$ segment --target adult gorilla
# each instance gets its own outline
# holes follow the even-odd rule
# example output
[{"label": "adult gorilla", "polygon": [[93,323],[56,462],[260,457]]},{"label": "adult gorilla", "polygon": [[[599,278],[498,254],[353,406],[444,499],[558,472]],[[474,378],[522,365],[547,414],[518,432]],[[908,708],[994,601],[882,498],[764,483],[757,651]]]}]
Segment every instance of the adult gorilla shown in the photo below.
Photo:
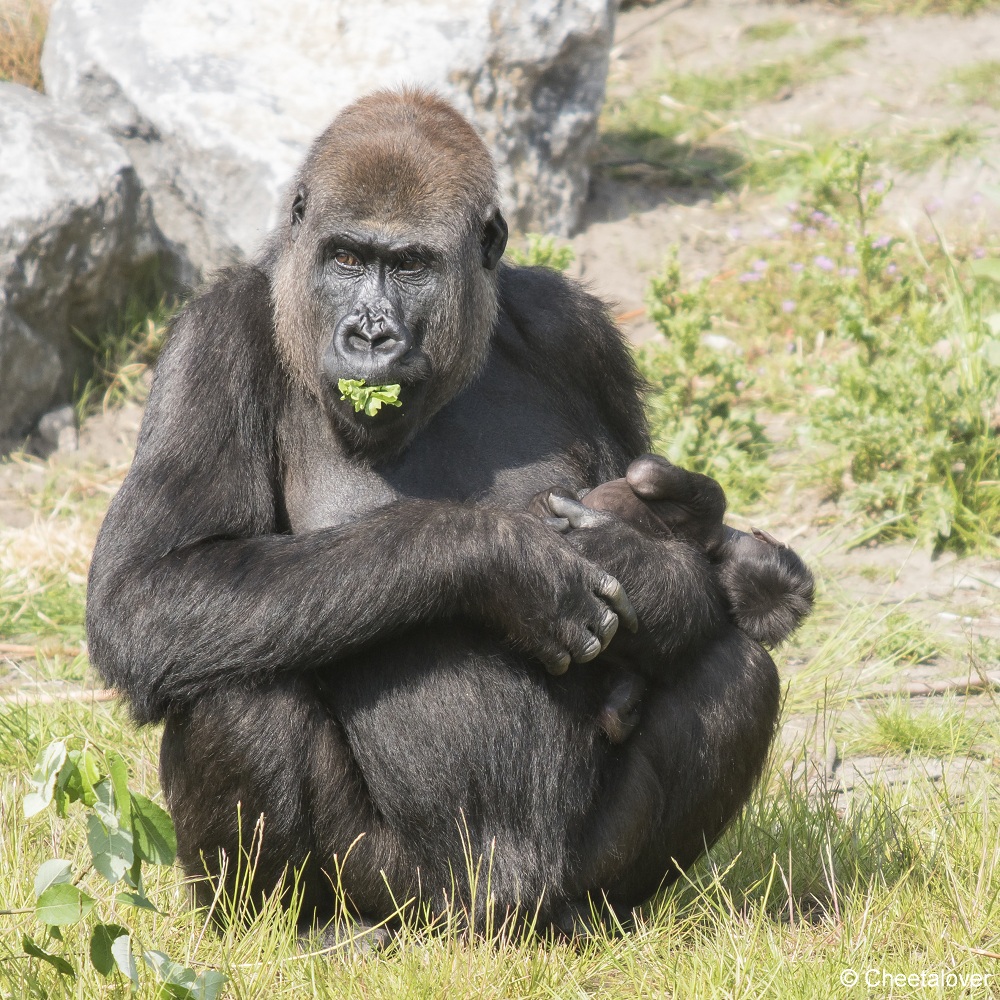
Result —
[{"label": "adult gorilla", "polygon": [[[265,816],[255,888],[274,888],[291,867],[304,867],[304,922],[333,913],[335,878],[361,919],[381,920],[414,895],[438,909],[448,897],[469,901],[468,860],[491,859],[490,889],[498,907],[539,907],[540,923],[570,927],[592,892],[623,908],[640,902],[712,841],[745,800],[768,752],[777,711],[778,679],[768,654],[731,624],[716,570],[694,542],[646,535],[615,516],[563,536],[526,510],[531,497],[548,486],[575,493],[620,475],[648,446],[636,369],[603,305],[555,272],[501,264],[506,239],[491,159],[471,127],[448,105],[424,92],[377,93],[344,110],[314,145],[290,194],[284,218],[256,262],[229,271],[177,317],[156,374],[132,469],[108,512],[94,555],[89,588],[88,633],[91,658],[107,681],[123,690],[139,723],[165,720],[160,773],[188,872],[219,872],[221,850],[233,860]],[[599,652],[637,612],[639,633],[614,640],[649,682],[635,733],[614,747],[594,724],[607,692]],[[369,417],[339,398],[342,377],[400,384],[402,407]],[[721,531],[722,504],[682,473],[679,499],[703,544]]]}]

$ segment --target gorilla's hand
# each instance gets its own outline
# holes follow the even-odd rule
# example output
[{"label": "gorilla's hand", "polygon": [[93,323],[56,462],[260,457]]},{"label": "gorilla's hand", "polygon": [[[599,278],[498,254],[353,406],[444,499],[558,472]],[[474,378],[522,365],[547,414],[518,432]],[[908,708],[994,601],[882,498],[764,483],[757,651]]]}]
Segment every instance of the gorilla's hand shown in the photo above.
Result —
[{"label": "gorilla's hand", "polygon": [[637,627],[636,613],[620,581],[575,550],[567,541],[534,516],[512,514],[513,524],[502,517],[489,539],[490,558],[466,594],[466,612],[506,635],[516,648],[540,660],[551,674],[563,674],[572,662],[583,663],[594,659],[608,644],[621,623],[634,632]]},{"label": "gorilla's hand", "polygon": [[626,479],[634,494],[652,508],[658,520],[677,537],[692,541],[710,556],[716,555],[726,538],[723,520],[727,500],[721,486],[710,477],[683,469],[656,455],[646,454],[634,460],[628,467]]}]

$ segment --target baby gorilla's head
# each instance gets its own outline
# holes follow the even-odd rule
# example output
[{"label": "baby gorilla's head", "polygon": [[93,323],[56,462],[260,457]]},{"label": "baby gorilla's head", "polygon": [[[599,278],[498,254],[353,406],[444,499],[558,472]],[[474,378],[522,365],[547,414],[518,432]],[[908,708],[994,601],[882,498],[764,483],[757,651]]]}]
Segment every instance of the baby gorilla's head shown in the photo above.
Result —
[{"label": "baby gorilla's head", "polygon": [[[749,534],[723,525],[721,535],[713,535],[706,524],[691,515],[715,501],[714,495],[695,496],[704,478],[677,470],[682,492],[674,490],[669,480],[675,467],[657,456],[645,456],[630,465],[627,477],[605,482],[585,495],[581,502],[590,509],[610,512],[645,533],[655,537],[670,537],[697,543],[719,567],[719,581],[728,599],[734,621],[749,637],[768,645],[775,645],[791,634],[811,608],[814,581],[797,554],[766,532],[755,528]],[[720,525],[725,500],[718,511]]]}]

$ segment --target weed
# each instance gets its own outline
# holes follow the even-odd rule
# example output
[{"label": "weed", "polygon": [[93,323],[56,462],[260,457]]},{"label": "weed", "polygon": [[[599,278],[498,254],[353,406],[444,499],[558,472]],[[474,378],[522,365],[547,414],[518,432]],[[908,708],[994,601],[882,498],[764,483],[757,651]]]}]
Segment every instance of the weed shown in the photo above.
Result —
[{"label": "weed", "polygon": [[40,68],[41,53],[49,14],[49,0],[6,0],[0,7],[0,81],[11,81],[42,92],[43,84]]},{"label": "weed", "polygon": [[[802,414],[802,444],[810,446],[817,479],[850,510],[870,519],[869,537],[913,536],[938,549],[989,549],[1000,526],[1000,448],[996,402],[1000,387],[1000,292],[990,260],[974,261],[975,280],[940,245],[925,252],[877,230],[879,210],[890,184],[872,173],[870,153],[844,145],[815,160],[803,180],[802,200],[791,207],[790,224],[770,245],[747,247],[732,275],[713,283],[715,307],[735,329],[759,330],[762,339],[747,352],[770,354],[770,378],[759,378],[753,390]],[[775,355],[775,344],[786,343],[792,354]]]}]

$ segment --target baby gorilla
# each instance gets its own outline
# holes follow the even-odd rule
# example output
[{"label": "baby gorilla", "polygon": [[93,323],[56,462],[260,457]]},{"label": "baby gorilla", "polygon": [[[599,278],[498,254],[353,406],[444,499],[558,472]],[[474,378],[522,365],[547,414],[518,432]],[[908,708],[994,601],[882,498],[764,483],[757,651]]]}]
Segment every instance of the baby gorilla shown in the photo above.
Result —
[{"label": "baby gorilla", "polygon": [[[644,455],[631,463],[625,477],[605,482],[577,499],[558,489],[540,495],[534,509],[548,515],[547,521],[560,532],[598,526],[609,513],[653,537],[668,537],[692,543],[716,566],[718,582],[727,600],[733,621],[747,636],[771,648],[785,640],[801,623],[812,607],[814,586],[812,575],[795,552],[765,531],[742,532],[721,523],[726,501],[721,489],[711,478],[687,471],[656,455]],[[638,723],[638,710],[646,684],[638,674],[615,664],[613,656],[608,658],[606,696],[597,714],[597,724],[613,745],[624,742]]]}]

